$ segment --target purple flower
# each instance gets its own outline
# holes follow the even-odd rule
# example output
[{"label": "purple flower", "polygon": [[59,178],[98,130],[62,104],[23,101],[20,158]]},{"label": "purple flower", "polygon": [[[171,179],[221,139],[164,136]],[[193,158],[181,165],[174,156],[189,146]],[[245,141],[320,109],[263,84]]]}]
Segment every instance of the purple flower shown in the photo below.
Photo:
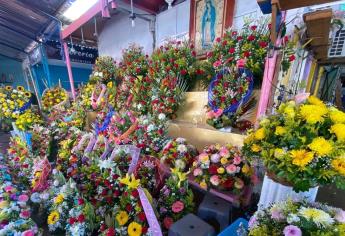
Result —
[{"label": "purple flower", "polygon": [[272,208],[271,213],[271,215],[272,219],[276,220],[280,221],[278,220],[283,220],[284,218],[284,216],[280,210],[276,208]]},{"label": "purple flower", "polygon": [[181,189],[180,187],[180,192],[181,194],[185,194],[186,193],[186,189],[182,187]]},{"label": "purple flower", "polygon": [[257,221],[255,216],[252,216],[249,221],[248,225],[250,229],[254,227],[256,225]]},{"label": "purple flower", "polygon": [[166,189],[163,194],[166,196],[169,196],[170,192],[170,190],[168,189]]},{"label": "purple flower", "polygon": [[283,231],[284,235],[285,236],[302,236],[302,232],[300,228],[296,226],[292,225],[289,225],[285,227]]},{"label": "purple flower", "polygon": [[163,207],[161,207],[160,210],[161,214],[163,214],[167,212],[167,209]]}]

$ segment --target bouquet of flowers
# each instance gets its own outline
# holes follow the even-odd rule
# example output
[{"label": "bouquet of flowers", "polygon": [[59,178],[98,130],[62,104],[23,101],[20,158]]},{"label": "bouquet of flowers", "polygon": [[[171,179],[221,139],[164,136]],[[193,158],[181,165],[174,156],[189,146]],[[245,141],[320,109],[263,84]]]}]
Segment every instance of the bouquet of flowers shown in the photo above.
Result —
[{"label": "bouquet of flowers", "polygon": [[31,132],[32,134],[31,140],[32,146],[32,150],[33,156],[39,157],[41,158],[48,157],[50,156],[50,152],[52,137],[51,131],[49,129],[39,125],[34,125]]},{"label": "bouquet of flowers", "polygon": [[122,72],[124,76],[134,76],[136,77],[141,76],[145,76],[148,70],[148,55],[145,55],[143,51],[143,47],[141,47],[135,44],[131,44],[127,49],[123,50],[122,55],[122,60],[120,63],[121,72]]},{"label": "bouquet of flowers", "polygon": [[116,112],[112,117],[109,125],[106,131],[109,136],[109,139],[115,142],[115,144],[127,144],[131,143],[130,134],[135,131],[135,130],[137,126],[137,119],[132,111],[125,111],[123,112]]},{"label": "bouquet of flowers", "polygon": [[110,81],[114,81],[118,76],[119,71],[118,66],[117,66],[115,61],[109,56],[102,56],[97,58],[93,69],[93,72],[90,77],[90,82],[92,83],[96,83],[100,82],[105,84],[109,82]]},{"label": "bouquet of flowers", "polygon": [[174,41],[169,41],[153,52],[152,57],[151,72],[154,78],[164,78],[170,75],[173,77],[178,77],[185,82],[188,88],[190,89],[194,86],[195,80],[195,73],[193,65],[196,61],[196,54],[194,50],[194,46],[189,44],[188,42]]},{"label": "bouquet of flowers", "polygon": [[118,173],[122,174],[120,175],[125,175],[126,173],[133,172],[138,160],[140,152],[140,149],[138,149],[134,146],[128,145],[118,145],[120,146],[115,146],[110,157],[109,156],[109,161],[112,161]]},{"label": "bouquet of flowers", "polygon": [[161,162],[168,166],[170,168],[175,168],[182,172],[184,172],[188,171],[191,166],[192,166],[194,159],[198,154],[198,153],[197,149],[193,146],[187,143],[186,139],[182,138],[177,138],[168,142],[163,149],[160,154],[160,156]]},{"label": "bouquet of flowers", "polygon": [[68,100],[68,95],[66,90],[59,86],[56,86],[56,87],[48,89],[43,92],[42,99],[43,110],[48,111],[55,109],[53,108],[62,107]]},{"label": "bouquet of flowers", "polygon": [[345,159],[344,155],[345,151],[345,113],[325,104],[316,97],[312,96],[306,101],[301,104],[297,104],[293,101],[283,103],[279,108],[275,114],[261,120],[260,125],[255,131],[251,131],[245,140],[245,144],[243,148],[245,154],[254,160],[263,162],[267,171],[267,175],[272,179],[285,185],[293,186],[294,191],[306,191],[310,188],[320,185],[335,183],[339,188],[344,188],[345,184]]},{"label": "bouquet of flowers", "polygon": [[23,131],[27,131],[32,129],[35,124],[43,124],[43,121],[39,115],[30,109],[29,109],[24,112],[25,113],[20,114],[15,122],[16,125],[19,130]]},{"label": "bouquet of flowers", "polygon": [[97,84],[92,83],[88,83],[84,85],[79,89],[78,98],[77,96],[78,104],[79,104],[86,110],[92,110],[91,101],[91,97],[93,92],[96,88]]},{"label": "bouquet of flowers", "polygon": [[30,218],[31,214],[29,205],[28,204],[29,196],[25,193],[18,191],[15,185],[14,185],[9,182],[8,183],[2,184],[0,188],[0,235],[17,235],[28,236],[38,234],[40,233],[38,228],[34,221]]},{"label": "bouquet of flowers", "polygon": [[295,202],[291,200],[286,200],[288,201],[276,203],[265,209],[257,211],[250,220],[249,225],[249,236],[275,235],[294,236],[300,236],[304,235],[309,236],[313,235],[314,236],[328,235],[332,236],[343,235],[345,231],[345,212],[344,210],[332,207],[319,203],[308,203],[304,201],[299,202]]},{"label": "bouquet of flowers", "polygon": [[209,101],[207,113],[207,123],[212,126],[216,128],[222,128],[228,126],[234,126],[238,118],[249,109],[247,102],[250,100],[253,88],[253,78],[251,72],[245,69],[241,68],[232,68],[230,69],[224,70],[220,73],[218,73],[211,83],[209,89],[208,98],[209,96]]},{"label": "bouquet of flowers", "polygon": [[30,107],[31,103],[30,98],[31,100],[31,94],[30,92],[25,90],[26,89],[22,86],[17,86],[16,90],[12,86],[7,86],[3,87],[0,87],[0,109],[1,113],[0,115],[0,119],[8,119],[12,120],[17,118],[19,114],[23,112]]},{"label": "bouquet of flowers", "polygon": [[239,148],[229,145],[222,146],[217,144],[206,147],[200,155],[198,156],[193,164],[192,177],[196,183],[200,184],[200,187],[205,189],[212,188],[219,190],[230,191],[236,194],[241,194],[246,186],[248,186],[252,184],[251,178],[254,172],[253,169],[243,156]]},{"label": "bouquet of flowers", "polygon": [[185,215],[193,211],[194,207],[194,199],[192,190],[188,186],[187,173],[182,173],[177,169],[173,169],[171,177],[169,177],[160,192],[159,198],[157,202],[157,206],[159,210],[160,220],[166,230],[169,230],[170,226],[175,222],[180,219]]},{"label": "bouquet of flowers", "polygon": [[129,96],[131,100],[131,106],[136,113],[142,115],[147,115],[148,113],[152,113],[152,105],[150,101],[151,99],[152,93],[152,89],[154,85],[154,81],[151,77],[147,76],[143,77],[144,76],[137,76],[136,78],[132,77],[128,78],[127,82],[130,89],[130,94]]}]

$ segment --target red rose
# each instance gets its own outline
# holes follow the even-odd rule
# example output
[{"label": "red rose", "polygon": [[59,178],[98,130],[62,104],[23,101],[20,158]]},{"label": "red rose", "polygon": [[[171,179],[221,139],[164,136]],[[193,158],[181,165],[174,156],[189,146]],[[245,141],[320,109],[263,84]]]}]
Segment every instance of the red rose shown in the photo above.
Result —
[{"label": "red rose", "polygon": [[146,216],[144,212],[140,212],[138,215],[139,220],[143,222],[146,220]]},{"label": "red rose", "polygon": [[132,206],[129,204],[127,204],[125,208],[127,212],[130,212],[132,210]]},{"label": "red rose", "polygon": [[100,227],[100,231],[103,232],[105,231],[106,227],[105,223],[104,225],[103,223]]},{"label": "red rose", "polygon": [[254,25],[249,28],[252,28],[250,29],[254,31],[258,28],[256,27],[258,26]]},{"label": "red rose", "polygon": [[219,37],[217,37],[216,40],[216,42],[219,42],[217,43],[221,42],[221,38]]},{"label": "red rose", "polygon": [[209,168],[209,172],[212,176],[213,175],[217,174],[217,169],[219,168],[215,165],[211,165]]},{"label": "red rose", "polygon": [[248,35],[248,41],[254,41],[255,40],[255,36],[254,35],[250,35],[249,37]]},{"label": "red rose", "polygon": [[180,71],[181,75],[183,75],[183,76],[187,74],[187,72],[184,68],[182,71],[181,69],[181,73]]},{"label": "red rose", "polygon": [[268,44],[267,42],[261,41],[260,43],[259,41],[259,46],[262,48],[266,48]]},{"label": "red rose", "polygon": [[142,234],[146,234],[148,231],[148,227],[144,226],[142,228]]},{"label": "red rose", "polygon": [[191,56],[196,57],[196,53],[193,49],[192,54],[193,55]]},{"label": "red rose", "polygon": [[226,46],[227,45],[227,41],[225,39],[222,43],[223,46]]},{"label": "red rose", "polygon": [[291,55],[289,58],[290,63],[291,62],[295,60],[296,59],[295,55]]},{"label": "red rose", "polygon": [[83,222],[85,221],[85,216],[82,214],[78,216],[78,222],[82,223]]},{"label": "red rose", "polygon": [[233,31],[232,34],[232,36],[236,36],[238,34],[237,31]]},{"label": "red rose", "polygon": [[190,47],[192,49],[194,49],[195,48],[193,44],[191,44]]},{"label": "red rose", "polygon": [[235,48],[230,48],[229,50],[229,54],[230,52],[231,54],[235,52]]},{"label": "red rose", "polygon": [[234,97],[231,102],[231,104],[236,104],[237,102],[237,101]]},{"label": "red rose", "polygon": [[165,217],[163,221],[163,224],[166,229],[169,229],[173,223],[174,223],[172,218],[168,217]]},{"label": "red rose", "polygon": [[140,73],[141,72],[141,68],[139,67],[136,68],[136,73]]},{"label": "red rose", "polygon": [[79,198],[78,201],[78,205],[83,205],[84,204],[84,200],[81,198]]},{"label": "red rose", "polygon": [[109,228],[106,234],[106,236],[115,236],[115,232],[114,228],[110,227],[112,228]]},{"label": "red rose", "polygon": [[228,179],[224,181],[222,185],[223,185],[224,188],[231,188],[233,186],[234,182],[231,178],[228,178]]},{"label": "red rose", "polygon": [[208,52],[207,55],[208,59],[209,58],[213,56],[213,52]]},{"label": "red rose", "polygon": [[69,224],[72,225],[76,222],[76,219],[72,217],[69,219]]},{"label": "red rose", "polygon": [[114,190],[113,195],[115,197],[121,196],[120,195],[120,191],[118,190]]},{"label": "red rose", "polygon": [[288,43],[289,39],[288,35],[287,37],[286,35],[283,40],[283,41],[285,44]]},{"label": "red rose", "polygon": [[123,194],[126,198],[128,196],[128,192],[124,192]]},{"label": "red rose", "polygon": [[270,24],[269,22],[268,27],[271,31],[272,26],[271,22]]},{"label": "red rose", "polygon": [[225,96],[221,96],[220,98],[221,102],[225,102],[226,98]]},{"label": "red rose", "polygon": [[137,198],[139,195],[138,191],[136,189],[132,191],[131,194],[134,198]]},{"label": "red rose", "polygon": [[250,56],[250,52],[246,51],[243,53],[243,56],[247,58],[248,57]]}]

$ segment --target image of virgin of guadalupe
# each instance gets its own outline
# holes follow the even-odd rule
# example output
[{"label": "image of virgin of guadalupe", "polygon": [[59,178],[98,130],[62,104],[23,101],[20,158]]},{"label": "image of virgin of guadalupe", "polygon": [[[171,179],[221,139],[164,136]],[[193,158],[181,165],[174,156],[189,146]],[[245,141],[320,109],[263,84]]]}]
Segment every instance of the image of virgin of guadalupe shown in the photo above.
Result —
[{"label": "image of virgin of guadalupe", "polygon": [[216,9],[213,3],[213,0],[206,0],[206,4],[202,18],[202,47],[203,49],[207,49],[211,47],[213,42],[215,38],[215,33],[216,13]]}]

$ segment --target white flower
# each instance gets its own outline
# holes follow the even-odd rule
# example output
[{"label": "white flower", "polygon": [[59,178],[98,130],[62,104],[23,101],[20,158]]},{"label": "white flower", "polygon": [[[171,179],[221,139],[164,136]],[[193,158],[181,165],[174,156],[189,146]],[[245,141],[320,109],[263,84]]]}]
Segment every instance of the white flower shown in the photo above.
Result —
[{"label": "white flower", "polygon": [[187,152],[187,147],[185,145],[181,144],[179,146],[178,144],[177,150],[178,152],[183,153]]},{"label": "white flower", "polygon": [[147,119],[145,119],[142,121],[143,125],[148,125],[149,124],[149,120]]},{"label": "white flower", "polygon": [[175,167],[180,170],[183,170],[186,166],[185,162],[179,159],[175,161]]},{"label": "white flower", "polygon": [[54,180],[53,184],[56,188],[57,187],[59,186],[59,181],[58,180]]},{"label": "white flower", "polygon": [[99,73],[99,77],[103,77],[103,72],[99,72],[98,75]]},{"label": "white flower", "polygon": [[166,116],[164,113],[160,113],[158,116],[158,119],[161,120],[165,120]]},{"label": "white flower", "polygon": [[139,103],[137,106],[137,109],[140,110],[142,109],[142,104]]},{"label": "white flower", "polygon": [[76,184],[77,183],[73,182],[70,184],[70,188],[75,189],[76,188]]},{"label": "white flower", "polygon": [[101,170],[105,169],[109,169],[113,168],[115,164],[112,160],[108,159],[104,160],[100,160],[98,164],[98,165]]},{"label": "white flower", "polygon": [[289,214],[287,217],[287,222],[290,224],[292,224],[300,221],[300,218],[295,214]]},{"label": "white flower", "polygon": [[41,199],[46,200],[48,200],[49,196],[49,193],[45,192],[46,193],[41,194]]},{"label": "white flower", "polygon": [[59,172],[55,169],[53,169],[52,173],[55,175]]},{"label": "white flower", "polygon": [[214,163],[218,163],[220,160],[220,155],[216,153],[217,154],[212,154],[211,157],[211,162]]},{"label": "white flower", "polygon": [[147,128],[148,133],[149,132],[152,132],[155,128],[156,127],[152,124],[150,124]]},{"label": "white flower", "polygon": [[177,137],[179,138],[176,138],[176,142],[182,144],[180,143],[185,143],[186,141],[186,139],[181,137]]},{"label": "white flower", "polygon": [[344,211],[340,209],[339,209],[335,216],[335,218],[338,222],[343,223],[345,223],[345,211]]}]

